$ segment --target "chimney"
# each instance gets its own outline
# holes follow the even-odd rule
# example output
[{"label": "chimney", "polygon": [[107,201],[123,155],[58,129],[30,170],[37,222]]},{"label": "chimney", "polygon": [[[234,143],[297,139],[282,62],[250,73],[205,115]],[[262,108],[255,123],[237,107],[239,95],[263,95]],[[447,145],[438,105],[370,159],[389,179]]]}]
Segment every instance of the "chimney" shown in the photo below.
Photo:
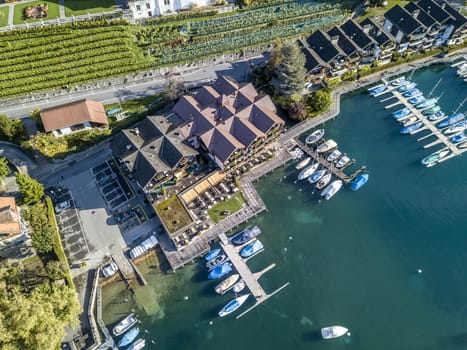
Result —
[{"label": "chimney", "polygon": [[126,145],[127,152],[128,151],[130,150],[132,146],[130,144]]},{"label": "chimney", "polygon": [[331,42],[333,45],[337,45],[339,38],[339,36],[335,35],[336,36],[331,36]]},{"label": "chimney", "polygon": [[413,18],[416,19],[417,19],[419,14],[420,14],[420,10],[419,9],[415,9],[412,13]]},{"label": "chimney", "polygon": [[371,25],[369,24],[365,24],[362,29],[363,29],[363,32],[368,35],[371,28]]},{"label": "chimney", "polygon": [[139,133],[139,128],[136,127],[134,130],[136,136],[139,136],[140,132]]},{"label": "chimney", "polygon": [[444,2],[442,3],[441,3],[440,7],[444,9],[445,9],[446,3]]}]

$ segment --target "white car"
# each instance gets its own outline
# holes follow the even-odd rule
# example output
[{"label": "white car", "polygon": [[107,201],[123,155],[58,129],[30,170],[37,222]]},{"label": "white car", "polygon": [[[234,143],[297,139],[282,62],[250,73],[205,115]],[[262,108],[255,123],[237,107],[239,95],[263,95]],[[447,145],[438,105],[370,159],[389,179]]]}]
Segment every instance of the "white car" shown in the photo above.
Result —
[{"label": "white car", "polygon": [[67,209],[71,208],[72,204],[71,200],[67,200],[56,204],[55,208],[55,212],[58,214],[62,211],[66,209]]},{"label": "white car", "polygon": [[107,278],[113,276],[118,270],[118,268],[114,261],[102,268],[102,273],[106,279]]}]

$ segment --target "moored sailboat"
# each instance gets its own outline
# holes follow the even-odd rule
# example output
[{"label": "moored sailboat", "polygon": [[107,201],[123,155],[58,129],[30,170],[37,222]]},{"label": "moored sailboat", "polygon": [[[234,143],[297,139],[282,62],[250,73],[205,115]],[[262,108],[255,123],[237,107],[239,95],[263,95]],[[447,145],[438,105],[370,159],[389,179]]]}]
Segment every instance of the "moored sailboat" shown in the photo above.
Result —
[{"label": "moored sailboat", "polygon": [[332,177],[332,173],[327,173],[320,179],[316,185],[316,189],[320,190],[321,189],[328,185]]},{"label": "moored sailboat", "polygon": [[450,150],[446,148],[435,152],[425,157],[421,160],[421,164],[424,165],[429,166],[437,162],[441,159],[443,158],[450,153]]},{"label": "moored sailboat", "polygon": [[306,158],[302,160],[296,165],[296,169],[299,170],[303,168],[308,165],[308,163],[311,161],[311,157],[306,157]]},{"label": "moored sailboat", "polygon": [[114,336],[119,336],[126,332],[127,331],[137,323],[137,318],[135,314],[136,313],[130,313],[129,315],[124,318],[113,328],[112,332]]},{"label": "moored sailboat", "polygon": [[329,200],[331,198],[341,189],[343,185],[343,181],[341,180],[335,180],[330,184],[322,191],[321,195],[325,200]]},{"label": "moored sailboat", "polygon": [[220,310],[218,314],[220,317],[224,317],[235,311],[243,305],[248,298],[250,294],[247,294],[240,296],[232,300],[228,303]]},{"label": "moored sailboat", "polygon": [[306,137],[305,142],[308,145],[310,145],[316,142],[321,139],[324,135],[325,134],[325,130],[323,129],[318,129]]},{"label": "moored sailboat", "polygon": [[218,284],[215,288],[216,293],[219,294],[223,294],[235,285],[240,277],[240,275],[238,274],[233,274]]},{"label": "moored sailboat", "polygon": [[303,180],[307,178],[313,174],[317,169],[319,167],[319,163],[317,162],[309,166],[308,166],[300,172],[298,176],[298,180]]}]

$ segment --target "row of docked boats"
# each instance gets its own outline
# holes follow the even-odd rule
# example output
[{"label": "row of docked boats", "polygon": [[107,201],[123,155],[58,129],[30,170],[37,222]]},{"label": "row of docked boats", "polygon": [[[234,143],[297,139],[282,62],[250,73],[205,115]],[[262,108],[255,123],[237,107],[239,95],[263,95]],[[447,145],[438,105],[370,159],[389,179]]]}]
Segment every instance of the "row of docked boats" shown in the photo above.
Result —
[{"label": "row of docked boats", "polygon": [[[314,158],[310,157],[306,157],[297,163],[296,169],[300,171],[298,175],[298,181],[307,179],[310,184],[315,185],[315,190],[322,190],[321,195],[324,199],[328,200],[334,196],[343,186],[343,181],[339,179],[331,182],[332,178],[332,170],[334,166],[337,169],[342,169],[351,163],[351,159],[337,148],[337,142],[331,139],[323,142],[316,147],[316,154]],[[315,131],[306,137],[305,142],[308,146],[312,146],[323,138],[325,132],[323,128]],[[357,178],[351,187],[352,190],[357,190],[365,184],[368,179],[368,174]],[[329,169],[324,166],[320,168],[320,164],[318,160],[318,154],[325,159],[331,165]]]},{"label": "row of docked boats", "polygon": [[128,346],[127,350],[142,350],[145,346],[145,340],[142,338],[136,339],[140,333],[140,327],[133,327],[139,322],[135,313],[131,313],[125,317],[117,323],[114,327],[112,331],[114,337],[118,337],[122,336],[116,345],[120,348]]},{"label": "row of docked boats", "polygon": [[[227,277],[216,285],[214,289],[217,294],[223,295],[229,291],[233,291],[235,298],[229,301],[218,313],[219,317],[224,317],[239,309],[246,301],[250,295],[250,293],[239,295],[246,287],[246,283],[241,277],[239,273],[235,273],[229,276],[228,275],[234,270],[231,262],[224,258],[219,258],[226,256],[221,248],[211,250],[205,257],[207,269],[211,269],[208,275],[208,279],[217,279]],[[230,242],[237,247],[239,254],[245,261],[250,258],[260,253],[264,250],[263,243],[256,237],[262,232],[258,226],[250,226],[239,232],[230,238]]]},{"label": "row of docked boats", "polygon": [[[407,101],[412,107],[405,107],[392,113],[392,118],[401,124],[400,134],[412,134],[422,129],[427,121],[432,122],[441,132],[447,136],[450,142],[456,145],[459,149],[467,148],[467,137],[464,133],[467,128],[467,122],[465,119],[465,114],[456,112],[448,116],[443,112],[438,104],[439,98],[425,98],[422,92],[417,88],[417,84],[409,81],[402,77],[391,82],[391,90],[396,89]],[[445,147],[423,158],[421,162],[424,165],[429,167],[435,165],[443,158],[450,154],[449,148]],[[368,90],[371,92],[377,89],[380,90],[380,86]],[[421,111],[415,114],[414,110]]]}]

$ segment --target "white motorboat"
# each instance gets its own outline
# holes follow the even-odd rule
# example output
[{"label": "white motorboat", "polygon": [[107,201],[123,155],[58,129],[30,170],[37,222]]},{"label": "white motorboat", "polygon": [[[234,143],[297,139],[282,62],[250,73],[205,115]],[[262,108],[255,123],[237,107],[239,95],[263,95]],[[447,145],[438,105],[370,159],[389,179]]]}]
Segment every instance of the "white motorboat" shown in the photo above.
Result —
[{"label": "white motorboat", "polygon": [[343,185],[343,181],[341,180],[335,180],[330,184],[322,191],[321,195],[324,199],[328,200],[334,196],[342,187]]},{"label": "white motorboat", "polygon": [[444,134],[450,134],[462,131],[466,129],[467,129],[467,121],[462,121],[452,125],[445,130],[444,129]]},{"label": "white motorboat", "polygon": [[321,332],[323,339],[332,339],[340,337],[344,335],[348,332],[348,329],[344,327],[340,326],[328,326],[330,327],[325,327],[321,329]]},{"label": "white motorboat", "polygon": [[240,277],[240,275],[238,274],[233,274],[218,284],[215,288],[216,293],[223,295],[221,294],[223,294],[235,285]]},{"label": "white motorboat", "polygon": [[407,119],[404,120],[400,123],[404,126],[408,126],[418,121],[418,118],[416,116],[412,116]]},{"label": "white motorboat", "polygon": [[302,160],[296,165],[296,169],[298,170],[303,168],[308,165],[311,160],[311,157],[308,157]]},{"label": "white motorboat", "polygon": [[130,313],[129,315],[124,318],[114,327],[112,332],[115,337],[116,335],[116,337],[121,335],[127,331],[137,323],[138,321],[136,317],[135,313]]},{"label": "white motorboat", "polygon": [[326,141],[317,147],[317,152],[322,153],[327,152],[337,147],[337,143],[333,140],[331,139]]},{"label": "white motorboat", "polygon": [[310,145],[316,142],[322,138],[323,137],[325,133],[324,129],[319,129],[307,136],[307,137],[305,140],[306,144]]},{"label": "white motorboat", "polygon": [[319,163],[317,162],[309,166],[308,166],[300,172],[298,176],[298,180],[303,180],[307,178],[313,174],[317,169],[319,167]]},{"label": "white motorboat", "polygon": [[323,169],[315,172],[308,178],[308,182],[311,184],[318,182],[322,177],[326,175],[327,171],[327,169]]},{"label": "white motorboat", "polygon": [[336,168],[342,168],[347,165],[350,161],[350,158],[346,156],[343,156],[343,157],[339,159],[339,161],[335,164]]},{"label": "white motorboat", "polygon": [[140,350],[144,348],[145,346],[145,340],[141,338],[140,338],[136,340],[131,346],[126,349],[128,350]]},{"label": "white motorboat", "polygon": [[446,148],[433,153],[427,156],[422,159],[421,164],[428,166],[428,167],[433,165],[446,156],[450,153],[450,149]]},{"label": "white motorboat", "polygon": [[242,291],[245,288],[246,284],[244,280],[242,279],[236,283],[232,288],[232,289],[234,293],[238,293]]},{"label": "white motorboat", "polygon": [[332,177],[332,173],[327,173],[319,180],[315,188],[319,190],[325,187],[330,181]]},{"label": "white motorboat", "polygon": [[337,149],[330,153],[326,159],[328,162],[332,162],[337,159],[342,155],[342,152]]},{"label": "white motorboat", "polygon": [[219,311],[218,315],[221,317],[227,316],[229,314],[235,311],[243,305],[249,296],[251,294],[246,294],[232,300],[228,303]]}]

